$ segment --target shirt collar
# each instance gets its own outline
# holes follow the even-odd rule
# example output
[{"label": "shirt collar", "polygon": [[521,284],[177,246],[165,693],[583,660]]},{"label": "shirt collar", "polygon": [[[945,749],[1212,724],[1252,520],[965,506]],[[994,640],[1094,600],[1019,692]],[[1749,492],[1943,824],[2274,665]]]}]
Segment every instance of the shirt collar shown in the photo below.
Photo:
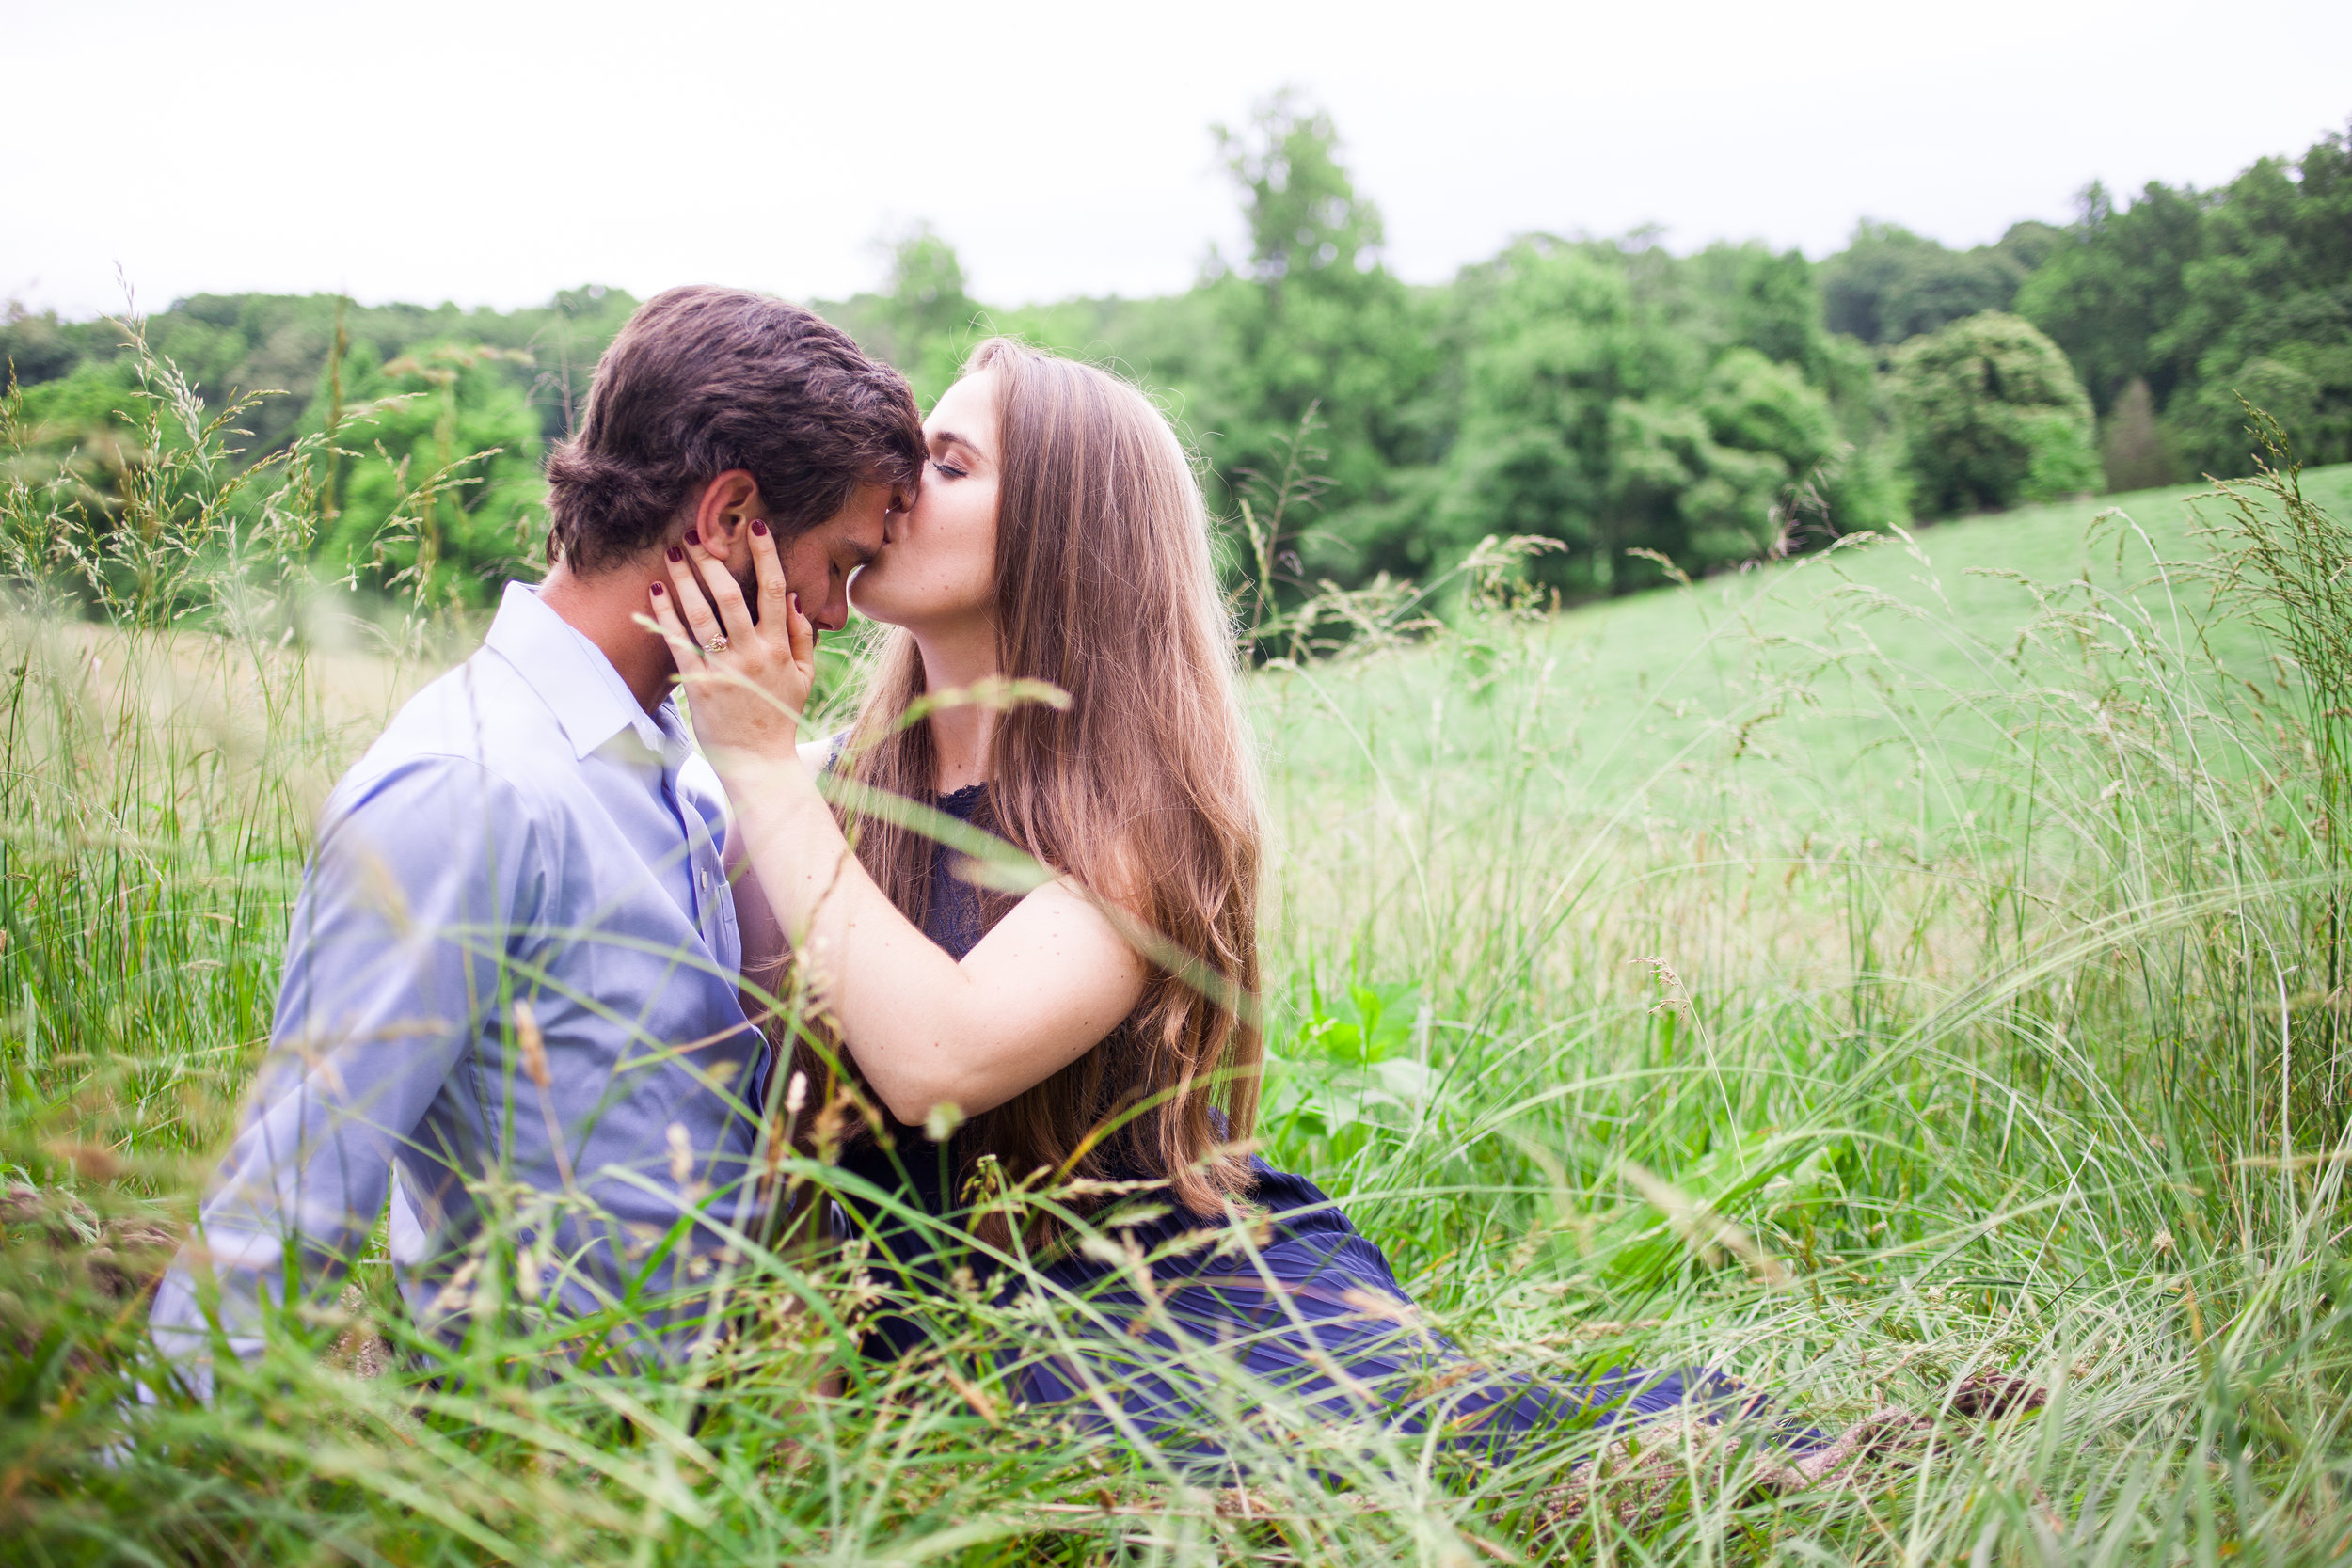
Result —
[{"label": "shirt collar", "polygon": [[588,638],[542,603],[533,585],[510,580],[484,644],[503,657],[552,711],[579,758],[586,758],[626,729],[666,765],[675,766],[691,748],[674,698],[666,698],[651,716],[644,709],[607,657]]}]

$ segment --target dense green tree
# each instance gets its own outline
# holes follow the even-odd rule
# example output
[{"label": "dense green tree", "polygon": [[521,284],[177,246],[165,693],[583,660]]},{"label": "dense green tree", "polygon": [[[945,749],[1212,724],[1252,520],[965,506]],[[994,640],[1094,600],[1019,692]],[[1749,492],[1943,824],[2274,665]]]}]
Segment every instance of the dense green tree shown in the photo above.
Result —
[{"label": "dense green tree", "polygon": [[2206,192],[2151,183],[2137,201],[2120,208],[2096,183],[2086,192],[2078,220],[2020,293],[2019,309],[2064,347],[2103,411],[2136,380],[2146,381],[2166,445],[2179,450],[2192,467],[2225,475],[2246,472],[2251,450],[2240,398],[2272,408],[2307,461],[2352,459],[2352,145],[2331,133],[2296,160],[2261,159],[2223,187]]},{"label": "dense green tree", "polygon": [[1459,285],[1466,324],[1461,426],[1439,504],[1421,543],[1428,557],[1457,555],[1486,534],[1548,535],[1565,547],[1548,566],[1570,592],[1605,592],[1623,582],[1622,550],[1640,540],[1627,529],[1616,447],[1624,437],[1650,429],[1632,416],[1611,418],[1620,404],[1632,408],[1701,372],[1698,346],[1642,308],[1627,266],[1581,246],[1540,235],[1519,241],[1494,262],[1467,270]]},{"label": "dense green tree", "polygon": [[1923,505],[1931,515],[2001,507],[2095,489],[2101,478],[2091,441],[2091,405],[2066,358],[2055,343],[2021,317],[1986,311],[1904,344],[1895,355],[1893,384]]},{"label": "dense green tree", "polygon": [[121,333],[107,322],[69,323],[60,321],[54,310],[35,314],[14,300],[0,307],[0,388],[16,381],[27,387],[66,377],[84,360],[109,356]]},{"label": "dense green tree", "polygon": [[985,312],[969,295],[960,260],[951,245],[924,224],[900,239],[892,248],[888,286],[882,294],[862,296],[844,323],[867,351],[893,363],[908,376],[921,406],[927,409],[953,381],[966,354],[982,334]]},{"label": "dense green tree", "polygon": [[2160,409],[2194,365],[2165,341],[2165,326],[2180,315],[2186,298],[2183,274],[2201,245],[2202,198],[2153,182],[2138,201],[2119,210],[2104,187],[2095,182],[2083,195],[2079,220],[2044,264],[2020,287],[2016,309],[2067,352],[2095,405],[2106,410],[2134,379],[2145,379]]},{"label": "dense green tree", "polygon": [[[338,444],[357,454],[335,464],[337,524],[321,545],[320,570],[379,589],[417,590],[412,569],[423,560],[431,595],[484,603],[507,573],[526,571],[544,520],[538,465],[544,440],[567,434],[596,358],[637,303],[624,293],[596,287],[561,293],[548,306],[512,311],[356,306],[335,296],[197,295],[143,323],[147,341],[215,406],[266,391],[239,420],[247,458],[278,449],[300,433],[338,424]],[[71,342],[82,356],[58,378],[28,387],[25,408],[44,454],[70,461],[101,499],[139,455],[128,442],[140,422],[136,375],[121,350],[127,329],[104,323],[51,333],[49,321],[16,313],[11,328]],[[397,520],[397,531],[376,547],[376,532]]]},{"label": "dense green tree", "polygon": [[2135,377],[2100,423],[2102,467],[2108,491],[2137,490],[2166,484],[2179,477],[2180,464],[2165,430],[2157,420],[2153,395],[2146,379]]},{"label": "dense green tree", "polygon": [[[489,605],[508,576],[536,577],[533,562],[545,534],[540,428],[524,390],[505,370],[518,364],[523,352],[462,341],[420,347],[386,364],[365,340],[355,346],[307,409],[303,425],[314,431],[336,420],[336,445],[350,453],[331,478],[330,528],[320,551],[323,570],[371,587],[474,605]],[[342,403],[339,412],[332,385],[339,379]]]},{"label": "dense green tree", "polygon": [[1775,252],[1761,245],[1716,243],[1672,268],[1690,299],[1687,320],[1713,352],[1740,347],[1752,349],[1768,360],[1797,367],[1808,381],[1826,388],[1834,377],[1834,353],[1814,268],[1799,250]]},{"label": "dense green tree", "polygon": [[2243,472],[2251,456],[2240,397],[2274,414],[2304,461],[2328,462],[2352,458],[2352,147],[2343,135],[2330,135],[2295,163],[2263,159],[2238,177],[2204,214],[2202,253],[2184,269],[2185,308],[2167,334],[2185,352],[2194,349],[2201,397],[2181,421],[2201,464],[2218,472]]},{"label": "dense green tree", "polygon": [[1621,399],[1610,408],[1611,467],[1607,492],[1616,534],[1666,555],[1686,571],[1702,571],[1772,555],[1780,547],[1792,484],[1829,457],[1836,442],[1826,400],[1792,370],[1740,348],[1719,362],[1695,404],[1677,398]]},{"label": "dense green tree", "polygon": [[[366,343],[384,363],[415,350],[459,341],[525,355],[500,361],[501,373],[521,389],[538,414],[542,436],[560,436],[567,432],[596,360],[638,302],[624,293],[591,287],[559,293],[548,305],[508,311],[405,305],[360,306],[335,295],[194,295],[143,321],[146,341],[183,372],[207,400],[218,405],[245,393],[272,392],[246,422],[256,452],[275,449],[294,435],[337,353]],[[112,359],[121,353],[126,334],[120,326],[101,323],[66,328],[83,361]],[[49,337],[46,319],[18,315],[8,330]],[[44,378],[21,372],[28,385]]]},{"label": "dense green tree", "polygon": [[[1629,550],[1658,551],[1694,572],[1759,557],[1781,547],[1802,489],[1815,490],[1814,514],[1826,524],[1835,507],[1820,495],[1851,454],[1825,388],[1806,376],[1806,358],[1826,372],[1835,357],[1810,292],[1777,291],[1788,309],[1758,308],[1777,296],[1769,280],[1793,271],[1766,253],[1724,250],[1682,262],[1651,246],[1634,249],[1535,237],[1520,241],[1495,262],[1469,271],[1457,286],[1467,317],[1462,424],[1423,543],[1432,554],[1457,554],[1486,533],[1549,535],[1564,546],[1538,568],[1567,592],[1619,592],[1657,580],[1659,566]],[[1723,288],[1724,278],[1767,280],[1766,288]],[[1790,356],[1776,360],[1759,341]]]},{"label": "dense green tree", "polygon": [[109,357],[82,360],[58,377],[24,388],[23,416],[40,454],[72,469],[85,483],[108,489],[136,456],[140,387],[132,363]]},{"label": "dense green tree", "polygon": [[[547,307],[515,312],[505,321],[484,322],[480,312],[469,319],[465,335],[472,341],[530,356],[529,402],[537,412],[543,438],[551,441],[570,435],[582,412],[596,362],[640,303],[626,292],[591,284],[580,289],[559,291]],[[519,383],[522,361],[508,358],[510,377]]]},{"label": "dense green tree", "polygon": [[1298,543],[1311,570],[1354,578],[1378,569],[1408,569],[1417,562],[1410,521],[1394,507],[1394,470],[1426,465],[1442,453],[1445,419],[1427,400],[1440,363],[1434,313],[1381,263],[1382,222],[1375,204],[1355,192],[1330,117],[1285,92],[1267,103],[1242,129],[1216,128],[1217,142],[1241,198],[1252,245],[1247,261],[1229,266],[1214,255],[1201,293],[1218,337],[1217,354],[1197,367],[1204,449],[1229,487],[1281,469],[1289,444],[1313,410],[1326,479],[1326,528]]},{"label": "dense green tree", "polygon": [[1958,252],[1893,224],[1866,222],[1859,225],[1847,249],[1822,264],[1821,286],[1828,327],[1872,344],[1897,344],[1972,314],[2010,309],[2021,283],[2053,244],[2053,231],[2047,224],[2028,223],[2014,225],[1999,244]]}]

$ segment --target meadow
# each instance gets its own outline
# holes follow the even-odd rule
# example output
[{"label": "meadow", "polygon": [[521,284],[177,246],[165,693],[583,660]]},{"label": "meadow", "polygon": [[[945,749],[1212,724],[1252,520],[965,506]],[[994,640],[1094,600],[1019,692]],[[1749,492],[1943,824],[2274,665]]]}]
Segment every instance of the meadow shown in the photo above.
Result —
[{"label": "meadow", "polygon": [[[1500,543],[1443,583],[1331,596],[1250,682],[1272,811],[1264,1152],[1341,1198],[1441,1329],[1482,1365],[1569,1381],[1622,1364],[1720,1369],[1824,1430],[1878,1418],[1872,1448],[1820,1485],[1793,1486],[1750,1427],[1563,1431],[1472,1460],[1431,1438],[1312,1409],[1205,1354],[1193,1368],[1229,1417],[1229,1485],[1066,1413],[1014,1408],[990,1347],[1075,1333],[1031,1299],[967,1301],[964,1338],[882,1373],[858,1368],[855,1329],[883,1297],[859,1255],[745,1237],[724,1331],[670,1372],[601,1366],[536,1309],[522,1248],[484,1252],[476,1336],[429,1369],[416,1365],[379,1256],[340,1304],[287,1313],[270,1354],[202,1403],[168,1393],[143,1328],[142,1285],[199,1193],[261,1044],[312,810],[401,692],[465,644],[469,625],[425,605],[357,612],[300,569],[318,531],[320,441],[252,468],[216,460],[222,433],[158,371],[154,460],[117,511],[94,515],[19,463],[5,499],[7,714],[0,744],[0,1527],[11,1562],[1191,1563],[2336,1561],[2352,1550],[2344,1229],[2347,768],[2352,467],[1967,519],[1556,613]],[[836,1181],[820,1151],[778,1162],[795,1191]],[[1972,1399],[1987,1372],[2025,1380],[2036,1399]]]}]

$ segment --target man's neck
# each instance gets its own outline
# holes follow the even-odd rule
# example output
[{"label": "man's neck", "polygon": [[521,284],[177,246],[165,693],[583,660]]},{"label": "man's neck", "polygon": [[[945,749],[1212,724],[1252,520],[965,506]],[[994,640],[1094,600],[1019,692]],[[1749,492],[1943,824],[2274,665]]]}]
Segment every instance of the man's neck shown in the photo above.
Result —
[{"label": "man's neck", "polygon": [[650,586],[663,578],[659,556],[649,556],[644,562],[632,561],[588,575],[577,574],[560,561],[538,588],[539,601],[596,646],[605,656],[644,708],[651,714],[671,691],[675,670],[674,657],[660,638],[638,624],[635,618],[648,613]]}]

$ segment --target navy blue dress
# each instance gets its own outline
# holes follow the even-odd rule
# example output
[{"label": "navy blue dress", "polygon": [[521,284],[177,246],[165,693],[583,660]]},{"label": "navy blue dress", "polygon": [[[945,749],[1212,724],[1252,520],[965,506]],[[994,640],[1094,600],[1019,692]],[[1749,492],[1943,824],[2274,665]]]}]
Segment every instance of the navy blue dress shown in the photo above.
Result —
[{"label": "navy blue dress", "polygon": [[[1165,1190],[1138,1193],[1122,1204],[1162,1212],[1121,1227],[1117,1206],[1089,1218],[1099,1235],[1127,1238],[1150,1261],[1148,1303],[1132,1270],[1067,1245],[1024,1275],[998,1276],[954,1222],[968,1150],[958,1138],[933,1144],[919,1127],[898,1126],[889,1150],[867,1139],[845,1153],[840,1165],[930,1222],[912,1222],[871,1199],[844,1195],[853,1232],[871,1238],[870,1268],[899,1300],[868,1326],[866,1355],[894,1360],[947,1333],[956,1291],[1005,1300],[1029,1288],[1047,1297],[1059,1332],[1002,1350],[998,1364],[1022,1402],[1126,1429],[1127,1435],[1183,1454],[1216,1455],[1218,1425],[1232,1418],[1197,1368],[1204,1355],[1224,1355],[1248,1374],[1340,1417],[1372,1417],[1404,1433],[1443,1426],[1452,1444],[1500,1444],[1565,1423],[1601,1425],[1700,1401],[1730,1410],[1742,1391],[1722,1377],[1616,1369],[1573,1389],[1478,1368],[1446,1338],[1420,1325],[1385,1257],[1312,1182],[1255,1159],[1254,1202],[1267,1216],[1255,1253],[1198,1244],[1200,1233],[1225,1229],[1219,1219],[1176,1212]],[[953,874],[953,854],[936,849],[925,932],[960,960],[985,934],[978,892]],[[969,821],[984,803],[984,784],[941,797],[938,808]]]}]

